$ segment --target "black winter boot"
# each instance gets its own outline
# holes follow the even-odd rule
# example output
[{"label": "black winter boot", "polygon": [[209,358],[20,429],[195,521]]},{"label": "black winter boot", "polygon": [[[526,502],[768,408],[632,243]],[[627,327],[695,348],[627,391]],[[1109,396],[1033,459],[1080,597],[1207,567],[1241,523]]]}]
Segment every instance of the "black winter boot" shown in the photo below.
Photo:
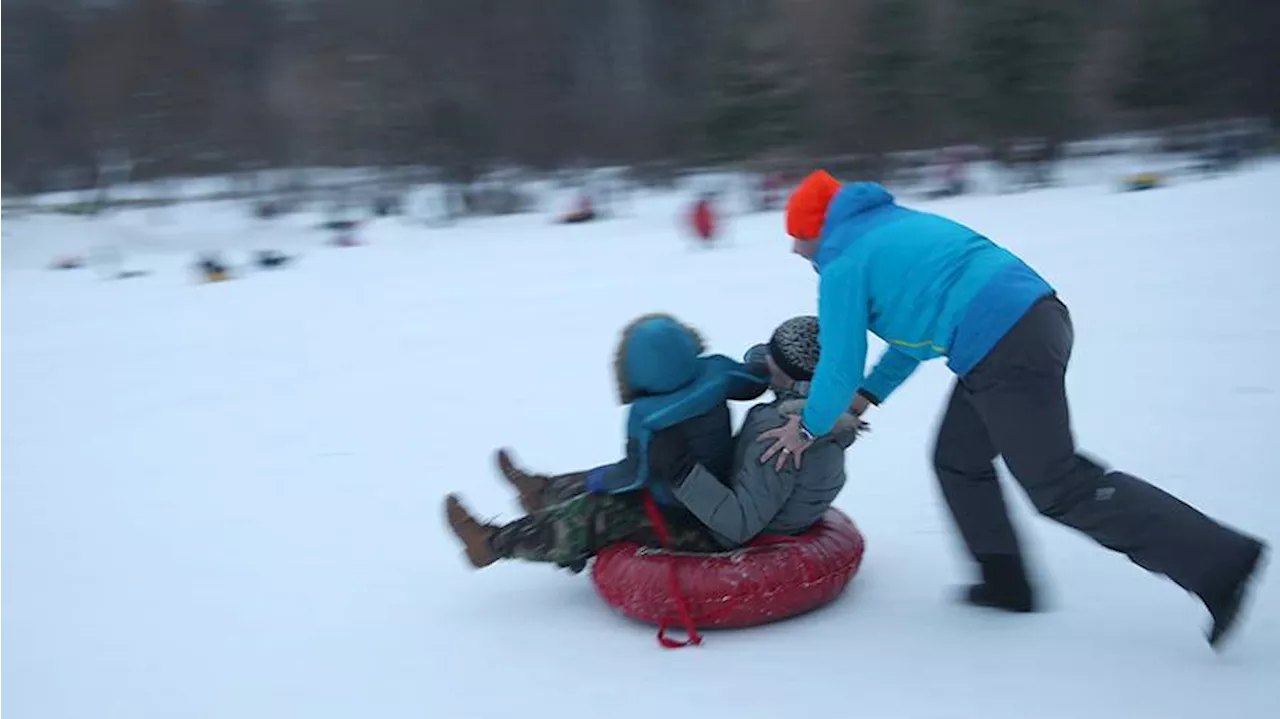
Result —
[{"label": "black winter boot", "polygon": [[1210,646],[1216,650],[1220,650],[1224,640],[1236,623],[1251,582],[1256,576],[1263,564],[1263,555],[1266,549],[1263,543],[1253,540],[1239,562],[1227,575],[1227,579],[1218,590],[1206,593],[1200,597],[1214,620],[1207,636]]},{"label": "black winter boot", "polygon": [[1027,578],[1022,560],[1019,555],[985,555],[977,558],[983,575],[983,582],[969,586],[963,600],[972,605],[1019,613],[1034,612],[1036,608],[1033,591]]}]

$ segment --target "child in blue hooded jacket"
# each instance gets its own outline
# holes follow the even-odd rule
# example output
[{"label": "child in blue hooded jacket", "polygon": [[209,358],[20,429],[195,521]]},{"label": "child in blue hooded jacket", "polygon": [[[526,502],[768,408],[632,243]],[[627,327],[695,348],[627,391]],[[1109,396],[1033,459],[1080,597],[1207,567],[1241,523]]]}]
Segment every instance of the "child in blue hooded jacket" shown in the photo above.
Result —
[{"label": "child in blue hooded jacket", "polygon": [[455,495],[446,498],[446,516],[452,530],[463,543],[473,566],[483,567],[505,557],[550,562],[579,571],[599,548],[628,537],[648,542],[655,538],[640,497],[646,490],[659,506],[675,549],[686,551],[718,551],[718,540],[674,497],[673,486],[698,464],[726,484],[731,478],[735,442],[728,401],[757,399],[771,386],[764,344],[753,347],[741,363],[719,354],[707,354],[699,333],[668,314],[652,314],[639,317],[624,328],[613,363],[620,401],[629,406],[624,459],[585,472],[549,477],[531,475],[516,468],[505,451],[498,454],[499,467],[518,492],[527,515],[503,526],[486,525],[473,518]]},{"label": "child in blue hooded jacket", "polygon": [[[1049,283],[1015,255],[974,230],[943,217],[902,207],[879,183],[861,182],[845,186],[820,170],[807,177],[788,201],[786,221],[794,252],[810,260],[819,275],[819,339],[821,353],[803,413],[768,435],[774,441],[760,461],[797,462],[816,437],[826,434],[846,408],[858,414],[887,400],[923,361],[942,358],[957,377],[936,441],[933,463],[945,500],[965,543],[981,571],[982,581],[970,587],[964,599],[976,605],[1021,612],[1034,611],[1036,602],[992,462],[1000,455],[1041,514],[1079,531],[1152,572],[1164,575],[1203,601],[1213,620],[1207,639],[1215,649],[1235,622],[1244,594],[1261,561],[1265,544],[1215,521],[1167,493],[1132,475],[1108,470],[1077,452],[1070,425],[1064,379],[1074,339],[1070,314]],[[870,372],[865,372],[868,330],[888,345]]]},{"label": "child in blue hooded jacket", "polygon": [[[661,506],[679,506],[672,493],[671,484],[691,464],[700,463],[719,478],[730,478],[734,440],[728,400],[750,401],[762,395],[770,386],[764,345],[756,345],[741,362],[719,354],[706,355],[703,340],[696,331],[668,314],[649,314],[636,319],[625,328],[614,359],[614,371],[620,402],[628,407],[626,457],[620,462],[591,470],[586,477],[586,488],[593,493],[613,494],[647,489]],[[654,441],[660,434],[666,439],[655,452]]]}]

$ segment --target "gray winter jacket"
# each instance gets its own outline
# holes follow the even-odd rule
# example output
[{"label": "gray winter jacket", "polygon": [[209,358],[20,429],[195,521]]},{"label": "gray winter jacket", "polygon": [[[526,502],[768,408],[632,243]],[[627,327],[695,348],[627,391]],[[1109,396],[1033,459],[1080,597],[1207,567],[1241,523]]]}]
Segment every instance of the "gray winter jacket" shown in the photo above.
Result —
[{"label": "gray winter jacket", "polygon": [[[759,440],[759,435],[786,423],[781,401],[757,405],[749,411],[735,442],[732,487],[728,487],[698,464],[674,490],[677,499],[705,524],[727,548],[741,546],[761,533],[790,535],[802,532],[812,526],[830,506],[845,484],[844,450],[856,439],[858,421],[849,414],[842,416],[835,429],[804,452],[800,470],[789,461],[782,471],[775,470],[775,462],[760,463],[759,459],[770,443]],[[790,403],[786,410],[795,412]]]}]

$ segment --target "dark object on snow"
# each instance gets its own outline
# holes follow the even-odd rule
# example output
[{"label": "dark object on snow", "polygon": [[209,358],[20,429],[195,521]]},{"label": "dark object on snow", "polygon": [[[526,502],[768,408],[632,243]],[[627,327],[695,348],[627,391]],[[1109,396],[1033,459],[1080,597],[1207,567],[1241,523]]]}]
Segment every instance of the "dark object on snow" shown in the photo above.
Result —
[{"label": "dark object on snow", "polygon": [[561,216],[560,221],[566,224],[584,223],[596,219],[597,215],[595,211],[591,197],[587,195],[582,195],[579,199],[577,208]]},{"label": "dark object on snow", "polygon": [[195,267],[199,275],[207,282],[218,282],[230,279],[230,274],[229,267],[215,254],[209,254],[204,256],[197,262]]},{"label": "dark object on snow", "polygon": [[401,198],[393,195],[380,195],[373,200],[373,212],[375,216],[383,217],[402,214],[403,211]]},{"label": "dark object on snow", "polygon": [[359,222],[355,220],[327,220],[319,226],[323,229],[336,232],[351,232],[359,226]]},{"label": "dark object on snow", "polygon": [[1239,566],[1232,568],[1232,578],[1220,591],[1201,596],[1213,619],[1207,638],[1213,649],[1219,649],[1223,640],[1234,627],[1246,594],[1264,562],[1266,547],[1263,543],[1255,541]]},{"label": "dark object on snow", "polygon": [[72,255],[70,256],[64,256],[56,258],[52,264],[50,269],[60,270],[77,269],[85,266],[85,260],[81,257]]},{"label": "dark object on snow", "polygon": [[272,219],[282,214],[283,209],[279,203],[273,200],[266,200],[256,204],[254,208],[254,216],[260,219]]},{"label": "dark object on snow", "polygon": [[1165,184],[1165,178],[1160,174],[1147,172],[1134,174],[1126,177],[1123,182],[1123,189],[1126,191],[1141,191],[1159,188]]},{"label": "dark object on snow", "polygon": [[964,597],[965,601],[972,605],[1021,613],[1036,611],[1036,602],[1020,555],[1016,554],[998,554],[976,556],[982,575],[982,581],[968,587]]},{"label": "dark object on snow", "polygon": [[331,220],[321,223],[320,228],[334,233],[328,244],[341,247],[350,247],[362,244],[356,236],[356,230],[360,227],[360,222],[356,220]]},{"label": "dark object on snow", "polygon": [[566,214],[562,218],[562,223],[567,224],[575,224],[589,222],[596,218],[594,211],[589,210],[581,211],[581,210]]},{"label": "dark object on snow", "polygon": [[264,250],[258,252],[255,259],[257,266],[262,269],[275,269],[283,267],[293,259],[289,256],[274,250]]}]

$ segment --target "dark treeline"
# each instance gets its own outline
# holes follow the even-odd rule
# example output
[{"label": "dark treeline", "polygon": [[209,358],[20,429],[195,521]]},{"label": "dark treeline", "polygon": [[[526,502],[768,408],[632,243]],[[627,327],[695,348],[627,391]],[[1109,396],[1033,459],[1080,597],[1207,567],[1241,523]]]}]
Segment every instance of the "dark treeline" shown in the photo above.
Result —
[{"label": "dark treeline", "polygon": [[290,166],[427,164],[464,176],[505,161],[541,168],[583,163],[722,163],[811,154],[865,154],[959,143],[994,143],[1024,136],[1057,140],[1115,130],[1236,116],[1280,117],[1280,2],[1273,0],[518,0],[4,0],[3,175],[7,192],[93,185],[102,167],[125,163],[138,178]]}]

